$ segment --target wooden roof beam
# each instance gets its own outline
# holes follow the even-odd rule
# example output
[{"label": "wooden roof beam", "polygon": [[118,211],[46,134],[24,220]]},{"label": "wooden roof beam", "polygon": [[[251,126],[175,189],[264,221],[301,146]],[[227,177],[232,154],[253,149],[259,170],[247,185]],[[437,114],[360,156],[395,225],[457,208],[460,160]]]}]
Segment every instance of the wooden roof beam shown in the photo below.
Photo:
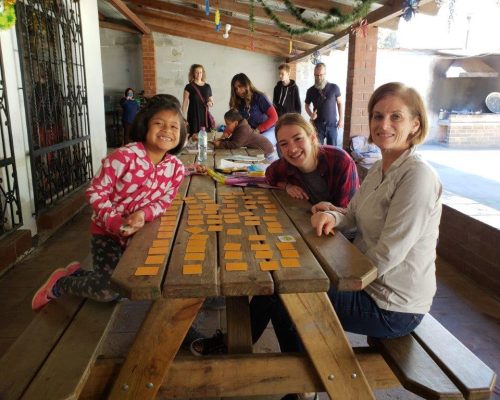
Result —
[{"label": "wooden roof beam", "polygon": [[144,34],[150,35],[151,33],[150,29],[145,25],[141,19],[134,14],[122,0],[108,0],[111,4],[135,26]]},{"label": "wooden roof beam", "polygon": [[120,24],[107,21],[100,21],[99,24],[100,28],[103,28],[115,30],[129,33],[138,34],[142,34],[142,32],[128,26]]}]

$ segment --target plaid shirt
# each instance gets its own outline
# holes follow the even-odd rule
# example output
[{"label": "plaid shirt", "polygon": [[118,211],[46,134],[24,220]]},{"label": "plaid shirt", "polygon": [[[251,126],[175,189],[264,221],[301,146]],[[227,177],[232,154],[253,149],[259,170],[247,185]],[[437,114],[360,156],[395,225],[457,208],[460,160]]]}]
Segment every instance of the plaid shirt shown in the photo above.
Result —
[{"label": "plaid shirt", "polygon": [[[359,187],[359,182],[356,165],[350,156],[344,150],[331,146],[325,145],[320,147],[318,157],[319,159],[317,169],[321,175],[326,181],[330,196],[322,201],[330,201],[334,206],[347,207],[350,200]],[[266,177],[269,184],[274,186],[279,182],[283,182],[299,186],[306,190],[304,183],[304,177],[300,170],[288,163],[283,157],[270,165],[266,171]]]}]

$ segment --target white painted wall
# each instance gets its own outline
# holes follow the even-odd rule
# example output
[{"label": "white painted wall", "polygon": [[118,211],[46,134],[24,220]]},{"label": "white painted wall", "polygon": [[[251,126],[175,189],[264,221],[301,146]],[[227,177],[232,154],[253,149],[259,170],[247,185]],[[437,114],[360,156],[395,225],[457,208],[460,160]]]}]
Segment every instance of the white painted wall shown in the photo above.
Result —
[{"label": "white painted wall", "polygon": [[176,96],[182,102],[184,88],[188,81],[188,75],[190,66],[195,63],[204,65],[207,76],[207,81],[212,89],[214,100],[214,106],[211,111],[217,123],[223,123],[223,115],[229,109],[230,89],[230,83],[233,76],[238,73],[243,72],[248,76],[256,88],[266,94],[271,102],[272,100],[273,90],[278,80],[277,66],[283,61],[273,57],[251,52],[189,39],[172,36],[166,34],[154,33],[155,48],[156,54],[157,88],[158,93],[168,93]]},{"label": "white painted wall", "polygon": [[102,28],[100,30],[100,42],[102,62],[102,67],[104,83],[104,93],[107,95],[115,95],[122,96],[126,88],[131,87],[138,92],[143,91],[142,56],[142,52],[140,35]]},{"label": "white painted wall", "polygon": [[[18,181],[20,193],[21,208],[23,219],[23,229],[30,229],[33,236],[37,233],[32,190],[32,177],[30,164],[23,91],[23,84],[20,71],[19,58],[15,28],[5,31],[0,31],[0,41],[2,49],[4,71],[9,105],[9,118],[12,130]],[[103,90],[99,36],[97,0],[87,0],[84,2],[80,2],[86,70],[89,118],[94,172],[99,168],[101,158],[106,154],[106,142],[104,116]]]}]

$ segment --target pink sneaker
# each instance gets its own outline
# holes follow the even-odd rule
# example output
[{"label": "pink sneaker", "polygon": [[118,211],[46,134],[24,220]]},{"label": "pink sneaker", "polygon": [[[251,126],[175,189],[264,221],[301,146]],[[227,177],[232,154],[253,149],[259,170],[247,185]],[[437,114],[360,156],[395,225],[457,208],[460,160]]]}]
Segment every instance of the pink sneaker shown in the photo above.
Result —
[{"label": "pink sneaker", "polygon": [[32,310],[38,310],[45,306],[49,302],[54,298],[52,293],[52,289],[57,281],[61,278],[72,274],[80,268],[80,264],[77,262],[72,262],[64,268],[59,268],[54,271],[49,277],[45,283],[39,288],[35,294],[32,299]]}]

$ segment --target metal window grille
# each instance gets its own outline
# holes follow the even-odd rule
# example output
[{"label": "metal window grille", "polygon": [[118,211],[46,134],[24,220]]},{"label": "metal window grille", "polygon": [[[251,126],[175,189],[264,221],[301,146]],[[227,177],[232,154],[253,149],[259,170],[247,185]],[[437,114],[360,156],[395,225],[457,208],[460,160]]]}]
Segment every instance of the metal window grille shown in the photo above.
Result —
[{"label": "metal window grille", "polygon": [[68,195],[90,180],[92,176],[92,167],[87,94],[81,20],[79,1],[71,0],[18,0],[16,4],[17,19],[16,23],[26,111],[34,196],[36,214],[52,205],[55,201]]},{"label": "metal window grille", "polygon": [[22,225],[22,218],[15,160],[12,132],[9,119],[9,112],[6,89],[1,44],[0,46],[0,237]]}]

